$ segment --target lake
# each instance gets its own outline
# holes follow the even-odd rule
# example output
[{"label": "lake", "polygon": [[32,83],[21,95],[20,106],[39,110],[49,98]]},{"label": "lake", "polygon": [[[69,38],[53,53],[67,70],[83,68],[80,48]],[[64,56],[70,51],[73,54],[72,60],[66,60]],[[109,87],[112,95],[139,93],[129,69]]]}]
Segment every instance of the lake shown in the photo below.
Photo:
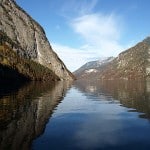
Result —
[{"label": "lake", "polygon": [[35,150],[107,150],[150,150],[150,81],[107,81],[103,82],[97,81],[75,81],[74,83],[64,82],[60,82],[51,84],[38,82],[32,82],[21,85],[7,84],[0,85],[0,150],[26,150],[30,149]]}]

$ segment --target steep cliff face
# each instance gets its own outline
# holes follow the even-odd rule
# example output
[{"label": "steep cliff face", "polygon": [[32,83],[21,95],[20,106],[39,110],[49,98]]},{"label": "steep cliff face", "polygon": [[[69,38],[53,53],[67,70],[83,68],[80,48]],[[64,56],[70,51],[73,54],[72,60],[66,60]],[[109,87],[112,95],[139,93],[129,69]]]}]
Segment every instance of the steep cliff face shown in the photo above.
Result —
[{"label": "steep cliff face", "polygon": [[17,52],[20,56],[28,59],[32,59],[33,61],[37,62],[46,67],[50,68],[56,75],[60,77],[60,79],[66,80],[72,80],[73,77],[66,67],[53,50],[47,39],[44,31],[42,27],[26,13],[23,9],[18,6],[14,0],[0,0],[1,1],[0,8],[0,18],[1,16],[0,23],[0,30],[6,34],[17,46],[12,46],[13,50]]},{"label": "steep cliff face", "polygon": [[103,66],[100,66],[98,71],[96,72],[91,72],[82,74],[82,76],[78,76],[77,78],[79,78],[92,79],[90,78],[111,80],[116,79],[130,79],[145,78],[149,78],[150,76],[150,39],[149,37],[147,38],[133,47],[119,54],[118,57],[117,57]]},{"label": "steep cliff face", "polygon": [[31,60],[25,59],[20,57],[7,45],[4,44],[0,45],[0,82],[22,80],[22,81],[26,80],[43,81],[56,81],[60,80],[58,76],[52,71],[46,67],[43,66],[38,63],[35,62]]}]

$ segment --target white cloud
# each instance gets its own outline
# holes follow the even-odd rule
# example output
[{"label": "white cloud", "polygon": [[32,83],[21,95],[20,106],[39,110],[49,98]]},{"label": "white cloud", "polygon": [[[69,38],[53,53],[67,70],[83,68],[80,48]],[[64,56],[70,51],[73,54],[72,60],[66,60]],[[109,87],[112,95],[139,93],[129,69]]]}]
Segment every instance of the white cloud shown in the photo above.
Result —
[{"label": "white cloud", "polygon": [[90,15],[85,15],[81,17],[73,19],[72,24],[73,27],[76,32],[80,34],[88,40],[92,40],[96,38],[102,38],[117,39],[119,35],[119,34],[115,20],[113,16],[114,15],[106,16],[99,14],[88,14]]},{"label": "white cloud", "polygon": [[70,24],[73,30],[81,36],[84,40],[84,45],[79,45],[79,49],[74,48],[67,46],[62,45],[55,43],[51,44],[56,52],[66,65],[67,66],[69,70],[74,71],[80,67],[84,64],[89,61],[96,60],[102,57],[117,56],[120,52],[126,48],[119,44],[119,40],[121,35],[121,23],[119,23],[119,19],[114,15],[90,14],[70,20]]},{"label": "white cloud", "polygon": [[[70,0],[63,4],[61,8],[61,15],[66,18],[68,24],[76,35],[81,36],[83,45],[78,45],[78,49],[68,46],[61,45],[57,43],[53,43],[52,46],[59,56],[64,62],[68,68],[69,70],[73,71],[77,69],[87,62],[90,61],[95,60],[102,57],[116,56],[122,51],[127,48],[120,44],[120,40],[122,35],[122,21],[120,17],[114,14],[113,13],[108,15],[100,13],[93,13],[93,11],[95,7],[98,2],[98,0],[93,0],[89,2],[89,0],[84,0],[80,1],[74,0]],[[79,38],[74,36],[70,38]]]},{"label": "white cloud", "polygon": [[81,48],[82,49],[77,49],[62,45],[54,43],[52,43],[52,46],[54,50],[62,60],[65,64],[69,70],[74,71],[80,67],[87,62],[90,61],[98,59],[97,55],[96,55],[95,51],[92,51],[87,49],[85,50]]},{"label": "white cloud", "polygon": [[90,14],[79,17],[74,19],[70,21],[70,24],[74,31],[80,35],[85,41],[86,45],[87,45],[100,56],[115,56],[124,49],[124,47],[118,43],[121,35],[121,30],[122,30],[120,21],[118,17],[112,14],[110,15],[103,15],[99,13],[96,14]]}]

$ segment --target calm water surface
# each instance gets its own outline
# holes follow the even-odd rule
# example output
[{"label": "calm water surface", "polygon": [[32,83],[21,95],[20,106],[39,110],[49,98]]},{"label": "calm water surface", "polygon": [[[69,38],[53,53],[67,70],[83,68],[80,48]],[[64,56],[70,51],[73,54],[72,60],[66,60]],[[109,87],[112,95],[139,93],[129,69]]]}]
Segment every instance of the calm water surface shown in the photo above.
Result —
[{"label": "calm water surface", "polygon": [[27,149],[40,150],[135,150],[149,150],[150,148],[150,82],[140,81],[131,81],[129,82],[125,81],[115,82],[111,81],[107,82],[102,82],[76,81],[72,86],[70,83],[60,82],[52,85],[39,83],[32,83],[21,86],[10,88],[4,86],[0,88],[0,149],[27,150]]}]

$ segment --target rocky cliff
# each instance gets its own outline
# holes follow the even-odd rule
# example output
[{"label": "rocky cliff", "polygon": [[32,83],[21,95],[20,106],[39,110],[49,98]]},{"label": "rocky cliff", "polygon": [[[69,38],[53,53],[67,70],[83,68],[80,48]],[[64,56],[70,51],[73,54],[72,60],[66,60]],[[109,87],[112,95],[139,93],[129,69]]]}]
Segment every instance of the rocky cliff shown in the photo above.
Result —
[{"label": "rocky cliff", "polygon": [[118,57],[113,60],[105,69],[100,75],[100,78],[105,79],[127,79],[144,78],[149,78],[150,76],[149,60],[150,42],[149,44],[150,38],[146,38],[146,39],[139,43],[133,47],[119,54]]},{"label": "rocky cliff", "polygon": [[20,56],[27,59],[30,59],[52,70],[60,79],[65,80],[72,80],[73,76],[68,70],[64,64],[59,58],[56,53],[52,50],[52,48],[47,39],[44,31],[42,27],[26,13],[23,9],[18,6],[14,0],[0,0],[0,30],[8,36],[14,44],[12,45],[11,46],[14,51]]},{"label": "rocky cliff", "polygon": [[133,47],[119,54],[118,57],[115,58],[111,61],[106,64],[104,65],[106,66],[101,65],[97,71],[93,72],[85,73],[81,75],[83,76],[79,76],[76,78],[82,78],[89,79],[93,78],[98,79],[104,79],[108,80],[119,79],[134,79],[145,78],[149,78],[150,76],[150,37],[147,38]]},{"label": "rocky cliff", "polygon": [[31,60],[25,59],[21,57],[18,56],[9,46],[4,43],[3,42],[0,46],[0,82],[13,81],[22,81],[28,80],[41,81],[57,81],[61,79],[52,71],[46,67],[43,66]]}]

